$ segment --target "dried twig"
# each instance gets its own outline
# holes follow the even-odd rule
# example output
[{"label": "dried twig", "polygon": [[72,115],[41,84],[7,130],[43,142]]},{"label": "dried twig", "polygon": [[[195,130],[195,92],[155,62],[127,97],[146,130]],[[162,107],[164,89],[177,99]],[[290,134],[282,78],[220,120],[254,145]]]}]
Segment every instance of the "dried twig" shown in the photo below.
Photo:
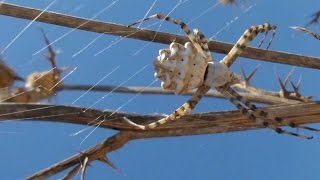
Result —
[{"label": "dried twig", "polygon": [[[82,153],[73,156],[63,161],[41,171],[32,176],[32,178],[45,178],[74,166],[76,170],[79,163],[79,159],[83,160],[86,156],[90,161],[103,159],[109,153],[121,147],[129,141],[134,139],[143,138],[166,137],[204,134],[221,133],[236,131],[241,131],[259,128],[263,127],[252,122],[242,116],[240,112],[236,111],[232,111],[209,113],[196,114],[184,116],[180,120],[154,130],[148,131],[143,131],[135,130],[134,127],[129,125],[123,121],[123,117],[127,117],[136,123],[143,124],[152,122],[164,116],[154,115],[138,115],[126,113],[103,112],[96,110],[88,110],[83,113],[83,108],[75,107],[58,106],[34,104],[0,104],[0,119],[20,119],[47,121],[87,124],[97,117],[106,117],[113,113],[109,120],[101,123],[100,127],[105,128],[110,128],[122,131],[98,145]],[[320,102],[311,102],[309,103],[302,103],[289,105],[271,106],[264,108],[276,116],[280,116],[298,124],[311,123],[320,122]]]},{"label": "dried twig", "polygon": [[[0,105],[0,120],[17,120],[40,121],[44,121],[70,123],[86,125],[93,125],[91,120],[98,118],[96,122],[104,121],[100,124],[100,128],[109,128],[121,131],[134,130],[136,129],[125,122],[122,118],[126,117],[138,124],[147,124],[165,116],[161,115],[143,115],[108,111],[104,112],[99,110],[89,109],[86,112],[84,108],[58,105],[25,104],[18,104],[4,103]],[[149,137],[164,137],[201,134],[215,133],[250,130],[263,127],[248,120],[237,111],[225,111],[223,112],[214,112],[188,115],[175,122],[151,131],[141,131],[147,133]],[[304,103],[283,105],[271,106],[264,108],[275,116],[280,116],[299,124],[306,123],[320,122],[320,102],[311,102],[309,103]],[[304,118],[305,116],[309,118]],[[107,117],[109,118],[104,120]]]},{"label": "dried twig", "polygon": [[[303,95],[299,99],[293,96],[289,96],[285,98],[279,96],[279,92],[269,91],[264,90],[250,86],[245,86],[241,84],[237,84],[233,87],[245,92],[239,92],[242,96],[251,101],[260,103],[269,104],[275,104],[284,103],[289,104],[298,103],[305,99]],[[96,86],[92,88],[92,85],[75,85],[65,84],[60,87],[59,91],[60,90],[89,90],[94,91],[109,92],[111,91],[115,93],[130,93],[151,94],[174,95],[174,91],[164,90],[162,88],[154,87],[139,87],[135,86],[123,87],[109,86],[105,85],[101,86]],[[215,90],[212,89],[204,96],[208,97],[225,98],[225,97]],[[195,92],[192,91],[182,95],[191,95]]]},{"label": "dried twig", "polygon": [[[151,41],[160,43],[169,44],[174,41],[183,44],[190,40],[185,36],[176,35],[167,33],[148,30],[144,30],[137,28],[133,28],[122,25],[97,21],[76,17],[66,15],[53,12],[44,12],[41,16],[36,19],[36,21],[52,24],[94,32],[108,34],[147,41]],[[287,53],[260,49],[247,47],[240,56],[253,59],[297,66],[320,69],[320,58],[315,57],[311,57]],[[0,10],[0,14],[19,18],[33,20],[43,11],[36,9],[23,7],[6,3],[1,3]],[[209,49],[212,51],[225,54],[229,52],[233,46],[232,44],[216,41],[209,41]]]}]

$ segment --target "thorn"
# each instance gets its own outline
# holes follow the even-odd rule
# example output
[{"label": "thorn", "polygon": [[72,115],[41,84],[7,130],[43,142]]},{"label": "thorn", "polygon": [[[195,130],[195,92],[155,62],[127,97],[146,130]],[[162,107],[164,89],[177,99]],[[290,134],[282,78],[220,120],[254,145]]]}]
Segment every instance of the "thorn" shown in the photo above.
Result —
[{"label": "thorn", "polygon": [[126,117],[123,117],[124,121],[125,121],[131,125],[138,128],[142,130],[145,130],[147,128],[145,126],[137,124],[138,123],[135,123]]},{"label": "thorn", "polygon": [[69,172],[69,173],[65,175],[65,176],[61,178],[62,180],[67,179],[71,179],[77,174],[78,174],[81,169],[81,165],[77,165],[70,171]]},{"label": "thorn", "polygon": [[242,65],[241,65],[240,69],[241,67],[241,73],[245,81],[245,85],[249,85],[249,83],[247,79],[247,77]]},{"label": "thorn", "polygon": [[89,163],[89,161],[88,157],[85,157],[85,158],[82,164],[81,165],[81,180],[84,180],[85,176],[85,173]]},{"label": "thorn", "polygon": [[118,172],[120,172],[120,170],[111,162],[113,161],[111,161],[105,156],[101,157],[97,159],[102,162],[103,163],[104,163],[110,167],[114,170]]},{"label": "thorn", "polygon": [[55,58],[57,54],[53,49],[50,42],[43,29],[41,27],[41,31],[45,40],[45,42],[48,47],[49,55],[46,56],[48,60],[49,60],[52,66],[52,68],[57,68],[57,66],[55,62]]},{"label": "thorn", "polygon": [[260,65],[259,63],[258,65],[256,65],[251,73],[247,76],[243,68],[243,66],[241,66],[241,72],[243,77],[245,81],[245,85],[248,86],[246,85],[250,85],[250,81],[258,69]]},{"label": "thorn", "polygon": [[257,64],[259,65],[256,65],[252,72],[251,72],[247,78],[246,78],[248,82],[249,82],[256,72],[260,66],[262,64]]},{"label": "thorn", "polygon": [[276,71],[276,75],[279,83],[280,85],[280,89],[281,87],[280,91],[285,92],[287,92],[286,88],[284,84],[280,78],[278,73]]},{"label": "thorn", "polygon": [[297,85],[297,89],[300,90],[301,85],[302,75],[300,73],[299,79]]},{"label": "thorn", "polygon": [[284,86],[286,86],[289,80],[291,81],[291,76],[293,72],[295,69],[295,67],[293,67],[290,71],[286,77],[284,82]]},{"label": "thorn", "polygon": [[318,11],[314,13],[309,17],[313,18],[304,26],[307,27],[313,24],[318,24],[320,21],[320,11]]},{"label": "thorn", "polygon": [[290,83],[293,89],[294,93],[296,93],[297,96],[299,93],[299,87],[295,85],[291,79],[290,78]]}]

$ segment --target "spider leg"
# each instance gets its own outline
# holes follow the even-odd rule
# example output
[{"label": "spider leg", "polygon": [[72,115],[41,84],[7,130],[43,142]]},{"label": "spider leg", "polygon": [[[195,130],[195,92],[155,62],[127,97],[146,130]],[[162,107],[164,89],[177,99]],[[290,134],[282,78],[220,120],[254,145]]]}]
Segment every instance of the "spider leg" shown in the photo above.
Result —
[{"label": "spider leg", "polygon": [[174,23],[174,24],[179,25],[184,32],[185,32],[192,43],[196,48],[198,52],[202,54],[205,58],[206,56],[204,55],[206,55],[203,51],[203,50],[200,45],[197,41],[195,36],[192,33],[187,25],[182,21],[178,19],[172,18],[168,16],[160,14],[156,14],[152,15],[136,22],[128,26],[129,27],[133,26],[142,22],[145,21],[152,19],[158,19],[163,20]]},{"label": "spider leg", "polygon": [[272,30],[273,32],[273,34],[267,47],[267,50],[271,44],[272,41],[275,34],[276,26],[271,25],[267,23],[264,23],[266,24],[255,26],[253,26],[246,30],[244,33],[230,51],[220,62],[220,63],[224,63],[227,67],[229,67],[233,64],[236,59],[242,52],[244,48],[248,46],[248,45],[258,34],[259,33],[268,31]]},{"label": "spider leg", "polygon": [[[264,35],[260,43],[257,47],[260,48],[262,44],[263,44],[265,39],[266,39],[267,36],[269,31],[265,31]],[[269,46],[269,45],[268,43],[267,50]],[[272,36],[271,40],[273,38]]]},{"label": "spider leg", "polygon": [[[262,125],[267,128],[269,128],[273,130],[279,134],[285,134],[305,139],[313,139],[312,135],[311,137],[288,131],[281,129],[281,128],[269,123],[269,122],[265,120],[269,120],[267,112],[261,110],[259,111],[256,107],[256,106],[247,101],[242,101],[245,99],[242,97],[227,84],[216,88],[219,92],[225,96],[231,103],[235,105],[240,112],[249,119],[254,121]],[[289,122],[281,118],[281,122],[278,118],[274,118],[275,121],[285,124],[286,121],[287,123],[292,125],[292,123],[288,123]],[[303,128],[296,124],[296,127],[299,126],[298,128]],[[249,109],[245,108],[246,105]]]},{"label": "spider leg", "polygon": [[230,88],[228,90],[229,93],[255,113],[256,115],[264,117],[264,118],[272,120],[284,125],[291,126],[289,127],[296,128],[305,129],[307,130],[320,132],[320,130],[306,126],[300,125],[289,121],[280,117],[274,117],[270,115],[271,114],[261,109],[259,109],[253,104],[245,98],[240,95],[234,89]]},{"label": "spider leg", "polygon": [[205,85],[201,85],[189,100],[177,109],[172,113],[166,117],[159,120],[155,122],[145,125],[140,125],[135,123],[131,121],[127,118],[123,119],[126,121],[130,124],[144,130],[149,129],[154,129],[160,125],[162,125],[170,121],[174,121],[178,119],[187,114],[193,110],[197,104],[210,88],[210,87]]},{"label": "spider leg", "polygon": [[199,43],[207,58],[207,62],[212,62],[213,60],[212,55],[211,57],[211,53],[209,49],[208,40],[202,32],[198,29],[194,29],[193,31],[195,36],[198,41],[198,43]]}]

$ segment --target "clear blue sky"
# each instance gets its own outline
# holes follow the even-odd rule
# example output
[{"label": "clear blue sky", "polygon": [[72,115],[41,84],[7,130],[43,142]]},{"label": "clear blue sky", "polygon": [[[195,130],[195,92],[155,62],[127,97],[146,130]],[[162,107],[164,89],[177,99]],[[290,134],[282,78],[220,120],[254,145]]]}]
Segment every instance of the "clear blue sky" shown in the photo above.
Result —
[{"label": "clear blue sky", "polygon": [[[304,140],[277,134],[268,129],[242,132],[184,137],[141,140],[131,142],[121,149],[108,155],[109,157],[122,171],[122,175],[99,163],[93,163],[88,169],[87,179],[222,179],[228,180],[239,179],[258,179],[262,180],[277,179],[316,179],[320,177],[320,146],[319,142],[320,135],[314,134],[314,140]],[[320,9],[320,2],[312,1],[242,0],[238,6],[228,7],[218,6],[198,17],[217,1],[211,0],[198,1],[192,0],[187,1],[172,11],[178,1],[157,1],[149,14],[160,13],[166,14],[171,12],[171,16],[181,19],[187,23],[198,18],[190,24],[190,28],[198,28],[208,37],[215,36],[217,40],[235,43],[247,27],[266,22],[277,25],[278,31],[270,49],[319,57],[319,42],[303,34],[294,32],[289,26],[305,25],[312,13]],[[124,81],[141,68],[148,65],[144,70],[125,84],[127,86],[145,86],[154,80],[152,63],[160,48],[164,48],[168,46],[129,39],[124,39],[97,56],[95,54],[120,38],[104,34],[84,52],[73,58],[72,56],[100,34],[77,30],[54,44],[54,48],[61,51],[56,60],[59,67],[77,68],[77,70],[65,80],[65,84],[91,84],[98,81],[116,67],[121,67],[101,83],[105,85],[118,85]],[[21,179],[87,148],[96,144],[116,132],[104,129],[97,129],[81,146],[80,143],[89,131],[84,132],[77,136],[69,136],[85,126],[55,123],[14,121],[1,123],[0,133],[1,147],[0,156],[1,162],[0,179]],[[8,64],[16,69],[22,77],[34,71],[41,71],[51,68],[44,56],[48,51],[43,51],[36,55],[32,55],[43,47],[44,43],[40,28],[44,29],[52,42],[66,33],[71,29],[34,22],[2,55]],[[119,0],[111,7],[94,19],[127,25],[143,17],[155,1],[141,1]],[[142,95],[121,109],[126,112],[150,114],[161,113],[169,113],[184,102],[188,97],[149,95]],[[275,77],[275,70],[283,77],[291,70],[291,66],[275,64],[240,58],[231,69],[238,73],[241,64],[248,73],[256,64],[262,64],[253,81],[254,86],[276,91],[280,88]],[[71,1],[58,0],[48,10],[89,18],[114,1],[105,0],[87,1],[83,0]],[[30,22],[0,15],[0,51]],[[302,75],[302,93],[319,99],[320,86],[314,83],[319,81],[319,71],[296,67],[293,77],[296,81]],[[222,111],[235,109],[230,103],[224,100],[204,98],[194,112]],[[93,107],[100,109],[116,109],[132,97],[132,94],[112,94]],[[61,92],[49,102],[69,105],[84,92]],[[91,105],[106,93],[90,93],[73,105],[86,107]],[[11,3],[44,9],[52,0],[39,1],[5,0]],[[168,23],[163,23],[159,30],[174,33],[181,33],[179,28]],[[251,45],[256,46],[262,37],[258,37]],[[224,56],[214,53],[214,57],[217,61]],[[222,28],[235,19],[237,20],[224,29]],[[313,25],[312,29],[319,32],[320,28]],[[158,26],[150,27],[157,30]],[[158,81],[154,86],[160,86]],[[249,10],[244,10],[251,6]]]}]

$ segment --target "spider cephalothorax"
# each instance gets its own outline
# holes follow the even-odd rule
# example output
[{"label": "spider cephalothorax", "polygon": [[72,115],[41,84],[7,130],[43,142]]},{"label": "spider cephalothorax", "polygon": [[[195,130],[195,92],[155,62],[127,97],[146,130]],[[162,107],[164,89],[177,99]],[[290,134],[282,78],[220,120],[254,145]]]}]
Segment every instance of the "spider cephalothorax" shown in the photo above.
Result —
[{"label": "spider cephalothorax", "polygon": [[[302,138],[311,139],[312,137],[305,136],[300,134],[284,130],[274,124],[273,122],[291,127],[315,131],[319,131],[318,129],[296,124],[280,117],[275,117],[272,114],[258,108],[232,88],[231,85],[240,82],[240,78],[228,70],[229,68],[244,49],[260,32],[265,32],[265,36],[269,31],[273,32],[272,37],[267,47],[269,47],[274,36],[276,27],[267,23],[262,25],[254,26],[247,29],[227,55],[219,62],[214,63],[208,47],[208,41],[202,33],[196,29],[193,35],[185,23],[179,20],[160,14],[156,14],[131,25],[134,25],[146,20],[153,18],[160,19],[171,22],[180,26],[182,30],[186,33],[191,42],[188,42],[184,45],[173,42],[168,49],[163,49],[159,51],[159,55],[154,63],[156,72],[155,77],[162,81],[161,85],[164,89],[173,90],[177,94],[184,93],[194,89],[196,90],[192,97],[185,103],[171,114],[155,122],[145,125],[139,125],[125,118],[127,122],[141,129],[153,129],[170,121],[176,120],[192,111],[196,105],[211,87],[213,87],[228,99],[231,103],[235,105],[242,114],[250,120],[271,129],[280,134],[286,134]],[[263,39],[259,46],[263,43]]]}]

